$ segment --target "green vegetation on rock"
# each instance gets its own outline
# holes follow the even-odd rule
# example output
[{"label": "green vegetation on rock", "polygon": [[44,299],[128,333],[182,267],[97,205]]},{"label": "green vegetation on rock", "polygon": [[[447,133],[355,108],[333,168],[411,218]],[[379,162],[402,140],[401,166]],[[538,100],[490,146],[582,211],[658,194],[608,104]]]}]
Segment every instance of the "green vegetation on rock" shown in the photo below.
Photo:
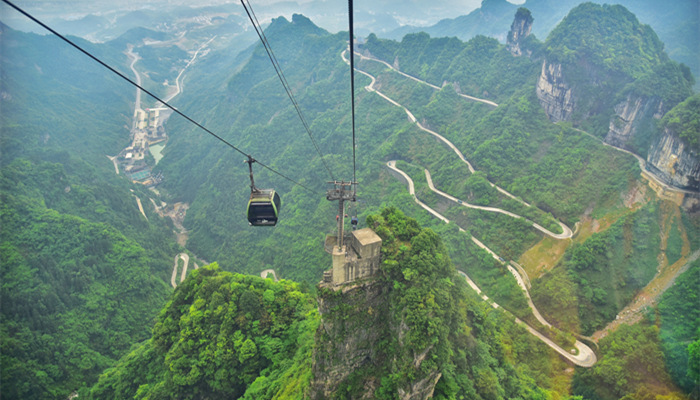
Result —
[{"label": "green vegetation on rock", "polygon": [[153,337],[136,348],[114,367],[104,372],[99,381],[86,396],[94,399],[149,398],[168,398],[191,399],[201,398],[290,399],[302,398],[311,376],[311,351],[313,347],[313,333],[318,325],[319,320],[312,295],[301,291],[298,284],[288,281],[275,282],[271,280],[225,272],[215,263],[192,272],[173,294],[171,299],[159,315],[153,330]]},{"label": "green vegetation on rock", "polygon": [[662,126],[676,133],[689,147],[691,151],[700,152],[700,93],[690,97],[677,106],[670,110],[661,121]]}]

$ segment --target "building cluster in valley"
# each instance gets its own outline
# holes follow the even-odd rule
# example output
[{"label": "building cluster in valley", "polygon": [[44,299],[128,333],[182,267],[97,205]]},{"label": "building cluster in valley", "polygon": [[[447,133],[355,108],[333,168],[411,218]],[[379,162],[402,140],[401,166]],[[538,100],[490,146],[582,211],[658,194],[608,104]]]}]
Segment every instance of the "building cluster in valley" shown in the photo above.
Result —
[{"label": "building cluster in valley", "polygon": [[169,115],[171,111],[167,108],[150,108],[144,109],[137,108],[134,113],[131,134],[131,144],[120,152],[117,157],[117,160],[123,170],[133,181],[152,188],[162,181],[163,177],[161,173],[153,175],[151,170],[153,165],[147,161],[150,146],[161,143],[167,140],[167,135],[162,123]]}]

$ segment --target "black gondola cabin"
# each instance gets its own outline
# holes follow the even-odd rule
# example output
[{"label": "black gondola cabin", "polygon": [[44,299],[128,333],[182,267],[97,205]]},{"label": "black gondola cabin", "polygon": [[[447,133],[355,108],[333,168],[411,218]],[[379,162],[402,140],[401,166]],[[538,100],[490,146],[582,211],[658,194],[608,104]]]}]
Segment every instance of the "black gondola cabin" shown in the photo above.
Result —
[{"label": "black gondola cabin", "polygon": [[247,209],[247,218],[251,226],[275,226],[277,222],[281,205],[280,198],[274,189],[259,189],[251,193]]}]

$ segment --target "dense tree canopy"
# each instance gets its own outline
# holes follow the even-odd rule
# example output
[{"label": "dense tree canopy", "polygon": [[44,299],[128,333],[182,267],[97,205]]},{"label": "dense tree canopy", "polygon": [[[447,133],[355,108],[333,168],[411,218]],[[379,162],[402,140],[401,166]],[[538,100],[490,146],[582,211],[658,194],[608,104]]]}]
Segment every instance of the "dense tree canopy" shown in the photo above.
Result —
[{"label": "dense tree canopy", "polygon": [[228,273],[220,270],[216,263],[194,271],[177,289],[159,316],[153,329],[153,336],[125,357],[113,368],[106,371],[87,397],[97,399],[146,398],[243,398],[247,399],[300,398],[310,379],[310,360],[314,333],[319,321],[313,297],[301,291],[298,284],[288,281],[274,282],[270,279]]}]

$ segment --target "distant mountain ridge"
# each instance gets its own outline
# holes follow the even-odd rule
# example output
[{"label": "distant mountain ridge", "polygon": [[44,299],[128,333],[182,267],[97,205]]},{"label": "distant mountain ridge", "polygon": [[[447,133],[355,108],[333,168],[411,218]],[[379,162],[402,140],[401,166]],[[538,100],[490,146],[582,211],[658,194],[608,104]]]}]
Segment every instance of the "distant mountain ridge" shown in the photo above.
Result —
[{"label": "distant mountain ridge", "polygon": [[[405,34],[423,31],[434,37],[455,36],[463,40],[467,40],[478,34],[493,37],[504,43],[513,17],[518,7],[529,8],[534,18],[533,33],[542,41],[556,25],[577,5],[584,2],[580,0],[527,0],[522,4],[516,5],[504,0],[483,0],[481,7],[468,14],[451,19],[446,19],[428,27],[418,27],[404,26],[380,36],[400,40]],[[672,59],[684,63],[690,67],[695,76],[700,76],[700,43],[697,39],[700,35],[700,4],[693,0],[679,0],[672,3],[656,0],[620,0],[609,3],[621,4],[637,15],[642,22],[651,25],[666,45],[666,50]],[[608,3],[607,1],[594,1],[594,3]]]}]

